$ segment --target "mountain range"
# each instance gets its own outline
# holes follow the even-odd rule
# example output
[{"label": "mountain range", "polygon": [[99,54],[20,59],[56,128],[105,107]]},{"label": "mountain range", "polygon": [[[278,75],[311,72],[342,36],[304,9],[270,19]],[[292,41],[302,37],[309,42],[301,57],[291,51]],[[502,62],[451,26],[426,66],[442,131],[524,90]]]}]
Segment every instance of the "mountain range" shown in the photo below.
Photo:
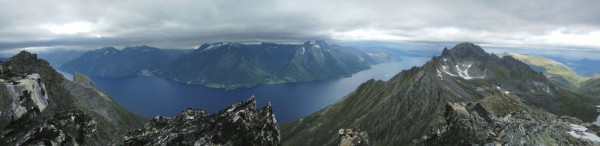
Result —
[{"label": "mountain range", "polygon": [[179,58],[161,72],[159,76],[169,79],[195,84],[200,84],[211,87],[226,88],[249,87],[264,84],[270,84],[290,82],[300,82],[336,78],[343,77],[362,70],[369,69],[372,64],[378,63],[367,55],[353,48],[343,47],[335,45],[330,45],[322,41],[308,41],[302,44],[275,44],[271,43],[251,44],[223,43],[204,44],[192,53],[183,56]]},{"label": "mountain range", "polygon": [[176,50],[164,50],[147,46],[126,47],[123,51],[110,47],[90,51],[75,59],[62,64],[59,68],[64,71],[72,73],[79,72],[92,77],[120,77],[142,75],[154,76],[191,84],[199,84],[210,87],[221,88],[229,88],[250,87],[259,85],[292,82],[302,82],[345,77],[357,72],[368,69],[375,64],[386,62],[400,61],[399,52],[393,49],[385,48],[360,50],[355,48],[328,44],[323,41],[308,41],[302,44],[281,44],[267,43],[253,44],[225,43],[221,42],[201,45],[198,49],[188,51]]},{"label": "mountain range", "polygon": [[107,47],[87,52],[75,59],[62,64],[59,68],[64,71],[72,73],[79,72],[94,77],[119,77],[134,76],[140,74],[147,74],[156,71],[171,62],[169,57],[164,52],[157,48],[146,46],[137,46],[133,47],[127,47],[122,50],[119,50],[113,47]]},{"label": "mountain range", "polygon": [[[401,57],[399,56],[405,56],[418,55],[408,52],[402,51],[398,49],[389,48],[383,47],[368,47],[370,48],[358,49],[361,51],[365,53],[375,60],[376,61],[381,63],[384,62],[393,62],[402,61]],[[421,57],[423,56],[418,56]]]},{"label": "mountain range", "polygon": [[[387,81],[369,80],[335,103],[306,117],[279,126],[269,103],[260,110],[256,108],[256,100],[253,96],[246,102],[239,102],[212,114],[200,109],[187,109],[172,118],[158,116],[149,121],[128,111],[113,101],[111,97],[97,88],[87,76],[76,72],[72,81],[67,80],[51,67],[49,63],[33,54],[23,51],[5,62],[0,62],[0,119],[0,145],[281,145],[363,145],[367,144],[378,145],[600,145],[600,127],[590,123],[597,117],[596,105],[600,104],[600,97],[596,96],[600,88],[600,77],[594,77],[580,83],[573,91],[558,85],[547,75],[551,69],[545,67],[558,65],[536,66],[522,62],[510,55],[501,56],[487,53],[479,46],[469,43],[460,43],[450,49],[444,48],[440,56],[435,56],[422,66],[404,70]],[[308,42],[301,45],[308,45],[317,50],[324,48],[325,52],[304,48],[304,53],[322,54],[329,57],[324,52],[357,54],[327,48],[342,49],[334,47],[321,47],[320,42]],[[235,50],[236,44],[221,44],[229,47],[214,48],[220,51]],[[205,44],[202,51],[211,51],[210,44]],[[298,60],[319,59],[309,57]],[[281,51],[279,55],[291,52]],[[341,60],[348,58],[334,58]]]},{"label": "mountain range", "polygon": [[[547,79],[544,74],[531,69],[528,65],[510,56],[499,57],[485,52],[481,47],[470,43],[461,43],[450,49],[445,48],[440,56],[436,56],[422,66],[403,71],[387,81],[369,80],[335,103],[304,118],[282,125],[284,145],[334,145],[338,142],[334,140],[338,129],[354,127],[368,132],[370,143],[376,145],[422,145],[446,143],[452,145],[464,145],[498,143],[503,144],[538,145],[540,141],[550,145],[568,145],[595,144],[590,140],[574,140],[566,133],[573,128],[569,124],[576,125],[594,121],[597,115],[595,107],[600,101],[600,99],[577,94],[556,85]],[[540,132],[546,124],[551,134]],[[513,126],[528,128],[510,132]],[[499,120],[520,121],[504,124]],[[516,139],[509,135],[525,135]],[[461,122],[466,122],[459,126],[453,126]],[[452,113],[459,113],[459,116],[452,116]],[[585,124],[590,128],[595,125]],[[484,120],[479,122],[478,117]]]}]

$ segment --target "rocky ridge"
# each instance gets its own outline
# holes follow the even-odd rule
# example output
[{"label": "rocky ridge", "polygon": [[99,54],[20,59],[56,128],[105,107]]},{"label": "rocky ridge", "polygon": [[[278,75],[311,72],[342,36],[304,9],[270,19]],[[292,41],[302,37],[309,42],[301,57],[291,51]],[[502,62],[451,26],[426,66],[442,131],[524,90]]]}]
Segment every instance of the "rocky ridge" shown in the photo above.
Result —
[{"label": "rocky ridge", "polygon": [[199,109],[187,109],[172,118],[157,116],[149,122],[145,124],[144,128],[129,133],[114,142],[118,145],[266,145],[280,145],[281,140],[277,123],[270,104],[268,104],[259,111],[256,107],[256,100],[252,96],[246,103],[239,102],[227,108],[210,115],[206,111]]},{"label": "rocky ridge", "polygon": [[37,58],[37,55],[23,51],[4,62],[0,62],[0,113],[0,145],[106,145],[117,135],[141,125],[145,119],[132,113],[115,103],[110,98],[94,87],[72,82],[66,79],[52,68],[47,61]]},{"label": "rocky ridge", "polygon": [[542,74],[533,70],[527,65],[509,56],[500,57],[487,53],[480,47],[471,43],[461,43],[450,49],[445,48],[440,56],[436,56],[422,66],[405,70],[386,81],[370,80],[360,85],[357,89],[333,104],[302,119],[282,125],[284,145],[335,145],[339,143],[334,136],[339,128],[350,127],[355,127],[366,130],[370,138],[369,142],[374,145],[414,145],[415,141],[446,125],[446,102],[458,103],[463,102],[481,103],[485,108],[502,117],[518,111],[528,111],[529,108],[538,109],[545,114],[575,117],[587,122],[593,121],[598,114],[595,108],[596,104],[600,103],[597,99],[579,95],[559,87],[551,82]]},{"label": "rocky ridge", "polygon": [[[563,116],[559,117],[542,111],[538,111],[531,109],[523,111],[516,111],[504,116],[499,116],[490,110],[486,109],[484,105],[480,103],[456,103],[448,102],[446,105],[445,118],[447,124],[436,130],[431,135],[427,135],[422,137],[421,141],[417,141],[417,145],[600,145],[600,139],[595,132],[592,133],[582,126],[578,125],[582,123],[579,119]],[[590,124],[584,124],[588,126],[595,126]]]}]

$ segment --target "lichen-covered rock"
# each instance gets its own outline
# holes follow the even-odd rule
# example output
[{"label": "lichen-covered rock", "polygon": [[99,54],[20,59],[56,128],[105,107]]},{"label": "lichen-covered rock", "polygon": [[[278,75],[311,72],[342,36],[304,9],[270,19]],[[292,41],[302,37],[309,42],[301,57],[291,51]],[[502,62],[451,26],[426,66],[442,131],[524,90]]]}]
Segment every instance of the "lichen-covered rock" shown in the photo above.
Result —
[{"label": "lichen-covered rock", "polygon": [[[48,105],[48,97],[46,93],[46,88],[41,79],[39,74],[32,74],[25,76],[4,76],[7,77],[11,77],[8,80],[0,83],[0,105],[0,127],[3,127],[10,123],[19,119],[28,113],[37,114],[45,110]],[[27,118],[32,118],[30,117],[24,117]]]},{"label": "lichen-covered rock", "polygon": [[187,109],[182,112],[173,118],[168,118],[160,116],[156,117],[146,124],[143,129],[136,130],[115,141],[115,145],[259,145],[263,146],[272,145],[280,145],[280,140],[279,131],[270,103],[263,107],[261,111],[257,110],[255,98],[251,97],[246,103],[239,102],[214,114],[210,115],[205,111],[198,109]]},{"label": "lichen-covered rock", "polygon": [[[576,118],[560,117],[549,115],[541,119],[539,115],[535,116],[531,114],[544,114],[533,111],[528,111],[514,112],[503,117],[499,117],[479,103],[447,103],[446,108],[446,125],[436,130],[431,135],[425,136],[419,141],[417,141],[417,145],[596,145],[600,144],[600,139],[590,131],[586,132],[587,128],[577,125],[582,122]],[[596,139],[590,138],[591,137],[596,137]]]},{"label": "lichen-covered rock", "polygon": [[361,131],[358,129],[340,129],[338,132],[339,135],[338,136],[340,140],[339,146],[367,146],[369,145],[368,136],[367,132]]},{"label": "lichen-covered rock", "polygon": [[41,122],[32,121],[26,122],[20,121],[12,123],[5,128],[1,133],[0,140],[0,145],[84,145],[87,138],[91,137],[96,128],[96,122],[86,115],[83,111],[77,110],[73,111],[68,111],[57,113],[52,117]]}]

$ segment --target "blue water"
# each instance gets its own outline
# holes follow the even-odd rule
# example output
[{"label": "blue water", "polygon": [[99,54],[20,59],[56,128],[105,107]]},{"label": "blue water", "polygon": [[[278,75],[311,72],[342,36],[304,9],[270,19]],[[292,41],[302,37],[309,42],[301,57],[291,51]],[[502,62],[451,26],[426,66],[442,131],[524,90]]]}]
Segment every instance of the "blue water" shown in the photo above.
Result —
[{"label": "blue water", "polygon": [[251,96],[255,94],[259,108],[263,107],[268,101],[272,104],[275,115],[278,122],[282,123],[301,118],[321,109],[333,103],[354,90],[357,86],[366,81],[373,78],[383,80],[387,80],[402,70],[407,69],[413,66],[420,66],[430,58],[423,57],[406,58],[401,62],[379,64],[374,66],[370,69],[353,74],[351,77],[310,82],[277,84],[230,90],[210,88],[199,85],[193,85],[152,77],[146,77],[142,76],[121,78],[91,78],[98,87],[113,97],[117,102],[133,112],[150,118],[159,115],[172,116],[189,107],[202,109],[212,113],[224,108],[238,101],[245,101]]}]

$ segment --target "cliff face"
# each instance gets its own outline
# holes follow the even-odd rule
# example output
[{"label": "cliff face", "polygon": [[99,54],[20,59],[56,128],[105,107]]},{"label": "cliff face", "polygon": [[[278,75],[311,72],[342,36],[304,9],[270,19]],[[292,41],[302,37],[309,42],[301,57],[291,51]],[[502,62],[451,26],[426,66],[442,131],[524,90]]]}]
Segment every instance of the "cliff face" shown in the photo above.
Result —
[{"label": "cliff face", "polygon": [[13,76],[2,81],[0,81],[0,98],[0,108],[0,127],[3,127],[9,124],[10,122],[15,121],[28,114],[37,114],[45,110],[48,105],[48,99],[45,86],[41,80],[39,74],[32,74],[25,76]]},{"label": "cliff face", "polygon": [[198,109],[186,109],[173,118],[158,116],[145,124],[144,128],[134,131],[117,140],[116,145],[266,145],[280,145],[281,140],[277,123],[269,103],[260,110],[256,109],[256,102],[254,97],[251,97],[246,103],[239,102],[214,114],[210,115],[205,111]]},{"label": "cliff face", "polygon": [[66,80],[44,60],[38,59],[36,55],[23,51],[5,62],[0,62],[0,117],[0,145],[40,144],[51,145],[104,145],[108,143],[116,136],[132,129],[142,126],[144,119],[128,111],[112,101],[110,97],[93,87],[91,81],[76,83]]}]

